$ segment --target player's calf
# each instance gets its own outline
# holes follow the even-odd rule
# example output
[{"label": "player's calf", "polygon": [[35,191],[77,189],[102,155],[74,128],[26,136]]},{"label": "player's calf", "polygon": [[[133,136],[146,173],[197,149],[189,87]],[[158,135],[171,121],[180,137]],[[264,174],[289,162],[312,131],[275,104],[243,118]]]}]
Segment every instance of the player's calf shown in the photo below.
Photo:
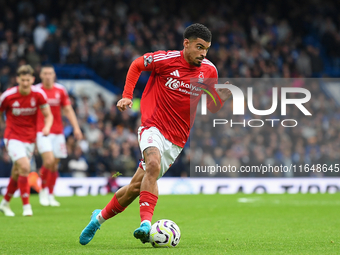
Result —
[{"label": "player's calf", "polygon": [[20,191],[20,195],[22,200],[23,206],[23,215],[25,216],[29,216],[33,215],[32,209],[29,201],[30,193],[30,188],[28,180],[28,176],[30,171],[30,166],[29,161],[27,157],[24,157],[19,159],[15,162],[15,166],[16,166],[19,172],[18,183],[18,187]]},{"label": "player's calf", "polygon": [[[140,227],[135,230],[134,233],[135,238],[140,239],[144,243],[149,241],[149,233],[151,229],[151,223],[154,210],[157,203],[158,197],[158,192],[157,179],[160,173],[161,168],[160,163],[159,152],[157,148],[155,148],[159,153],[154,153],[155,157],[150,157],[146,158],[146,172],[142,181],[141,188],[139,203],[140,205],[140,212],[141,222]],[[146,155],[150,156],[150,154],[144,153]]]}]

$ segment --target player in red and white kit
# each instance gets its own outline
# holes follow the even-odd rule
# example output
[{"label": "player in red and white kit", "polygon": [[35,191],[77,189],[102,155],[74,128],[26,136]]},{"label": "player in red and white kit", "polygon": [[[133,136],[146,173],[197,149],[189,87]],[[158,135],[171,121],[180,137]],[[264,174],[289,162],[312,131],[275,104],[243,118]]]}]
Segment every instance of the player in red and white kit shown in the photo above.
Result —
[{"label": "player in red and white kit", "polygon": [[[149,235],[153,213],[158,199],[157,179],[163,176],[181,152],[188,138],[196,113],[197,105],[203,92],[191,85],[190,78],[212,78],[217,81],[217,69],[209,60],[205,59],[208,50],[211,44],[211,31],[201,24],[193,24],[186,29],[184,33],[183,51],[160,51],[153,53],[148,53],[136,59],[131,65],[128,72],[122,99],[117,103],[117,107],[122,111],[132,106],[132,96],[135,85],[142,71],[152,71],[151,75],[142,96],[141,103],[142,124],[138,131],[138,139],[143,158],[130,184],[117,191],[112,199],[102,211],[98,209],[93,212],[90,223],[85,227],[80,236],[80,244],[85,245],[91,241],[99,227],[108,219],[124,211],[127,206],[139,195],[141,226],[134,231],[134,236],[144,243],[149,241]],[[229,90],[225,89],[214,90],[213,83],[204,88],[210,91],[216,100],[216,104],[209,96],[207,106],[211,112],[216,112],[223,106],[223,102],[229,98],[231,94]]]},{"label": "player in red and white kit", "polygon": [[28,181],[28,177],[30,170],[30,160],[33,154],[36,136],[37,118],[39,107],[44,117],[44,125],[42,129],[43,135],[48,136],[53,122],[53,116],[47,101],[46,94],[39,88],[32,85],[34,81],[33,71],[32,67],[28,65],[24,65],[19,68],[17,72],[17,80],[18,86],[6,90],[0,97],[0,114],[6,112],[6,127],[4,137],[4,141],[9,154],[13,162],[12,171],[6,194],[0,204],[0,210],[7,216],[13,216],[15,215],[9,207],[9,203],[16,190],[20,190],[21,197],[23,204],[23,216],[32,216],[33,214],[31,206],[29,202],[30,188]]},{"label": "player in red and white kit", "polygon": [[42,182],[42,188],[39,193],[39,200],[41,205],[46,206],[60,206],[59,202],[55,200],[53,193],[55,184],[58,176],[58,165],[61,158],[66,158],[67,154],[65,137],[63,132],[62,115],[62,111],[69,121],[73,128],[73,133],[76,139],[80,140],[83,137],[75,114],[70,102],[68,94],[65,88],[61,85],[55,82],[56,74],[53,66],[44,66],[41,70],[40,77],[43,82],[35,86],[41,88],[47,95],[47,102],[49,103],[54,119],[49,136],[44,136],[42,132],[44,125],[44,117],[41,111],[38,112],[37,125],[37,144],[38,150],[42,157],[43,165],[40,170],[40,174]]}]

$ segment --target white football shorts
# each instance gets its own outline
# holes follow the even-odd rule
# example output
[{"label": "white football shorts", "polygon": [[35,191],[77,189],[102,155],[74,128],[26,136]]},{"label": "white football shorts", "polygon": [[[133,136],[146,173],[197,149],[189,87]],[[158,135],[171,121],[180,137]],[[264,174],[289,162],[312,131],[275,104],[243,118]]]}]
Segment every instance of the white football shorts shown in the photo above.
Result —
[{"label": "white football shorts", "polygon": [[[179,155],[183,148],[180,147],[172,143],[163,136],[159,130],[155,127],[146,128],[142,127],[139,127],[138,132],[138,140],[143,159],[144,158],[143,151],[149,147],[156,147],[159,149],[161,156],[161,170],[158,179],[162,177],[171,166]],[[144,159],[141,163],[143,169],[146,170],[146,165]]]},{"label": "white football shorts", "polygon": [[67,157],[67,153],[65,136],[62,134],[50,134],[47,136],[43,136],[42,132],[38,132],[37,135],[37,147],[40,154],[44,153],[45,152],[52,151],[56,159],[57,158],[65,158]]},{"label": "white football shorts", "polygon": [[12,162],[14,162],[21,158],[26,157],[27,157],[30,161],[34,152],[35,144],[33,143],[27,143],[14,139],[4,139],[5,145]]}]

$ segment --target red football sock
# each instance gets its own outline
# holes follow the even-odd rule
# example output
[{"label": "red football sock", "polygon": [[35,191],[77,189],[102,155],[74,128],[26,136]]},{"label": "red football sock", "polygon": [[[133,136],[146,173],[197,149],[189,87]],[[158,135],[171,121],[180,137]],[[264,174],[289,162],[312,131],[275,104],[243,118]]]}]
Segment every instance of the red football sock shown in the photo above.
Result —
[{"label": "red football sock", "polygon": [[18,181],[18,186],[20,190],[22,202],[23,202],[23,205],[29,204],[30,187],[29,186],[28,181],[28,177],[26,176],[19,176]]},{"label": "red football sock", "polygon": [[141,192],[140,193],[140,197],[139,201],[140,207],[140,212],[141,222],[147,220],[151,222],[154,211],[154,209],[157,203],[158,198],[159,197],[147,191],[143,191]]},{"label": "red football sock", "polygon": [[111,200],[101,212],[103,218],[106,220],[113,217],[119,213],[123,212],[126,208],[127,207],[122,207],[119,203],[116,197],[116,195],[114,195],[114,196]]},{"label": "red football sock", "polygon": [[58,171],[53,172],[51,171],[50,170],[49,177],[47,180],[47,185],[49,190],[49,194],[53,194],[54,188],[58,175]]},{"label": "red football sock", "polygon": [[4,199],[8,202],[10,201],[18,187],[18,182],[11,177],[9,183],[7,187],[7,191],[4,197]]},{"label": "red football sock", "polygon": [[43,165],[40,169],[40,173],[41,181],[42,181],[41,188],[43,189],[47,187],[47,183],[49,178],[50,170],[46,168]]}]

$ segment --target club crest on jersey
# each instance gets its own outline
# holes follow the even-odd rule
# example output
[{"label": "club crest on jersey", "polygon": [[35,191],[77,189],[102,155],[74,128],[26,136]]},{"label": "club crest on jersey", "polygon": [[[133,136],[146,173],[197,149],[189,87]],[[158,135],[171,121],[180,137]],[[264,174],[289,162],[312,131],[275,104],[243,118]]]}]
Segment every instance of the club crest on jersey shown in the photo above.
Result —
[{"label": "club crest on jersey", "polygon": [[30,102],[32,107],[34,107],[36,105],[36,101],[35,98],[32,97]]},{"label": "club crest on jersey", "polygon": [[153,59],[151,55],[147,56],[144,56],[144,66],[147,67],[147,65],[152,64],[150,63],[154,60]]},{"label": "club crest on jersey", "polygon": [[56,92],[55,94],[55,98],[58,99],[60,98],[60,96],[59,92]]},{"label": "club crest on jersey", "polygon": [[203,72],[200,72],[199,77],[198,75],[199,80],[198,78],[198,83],[203,83],[204,79],[204,75]]}]

